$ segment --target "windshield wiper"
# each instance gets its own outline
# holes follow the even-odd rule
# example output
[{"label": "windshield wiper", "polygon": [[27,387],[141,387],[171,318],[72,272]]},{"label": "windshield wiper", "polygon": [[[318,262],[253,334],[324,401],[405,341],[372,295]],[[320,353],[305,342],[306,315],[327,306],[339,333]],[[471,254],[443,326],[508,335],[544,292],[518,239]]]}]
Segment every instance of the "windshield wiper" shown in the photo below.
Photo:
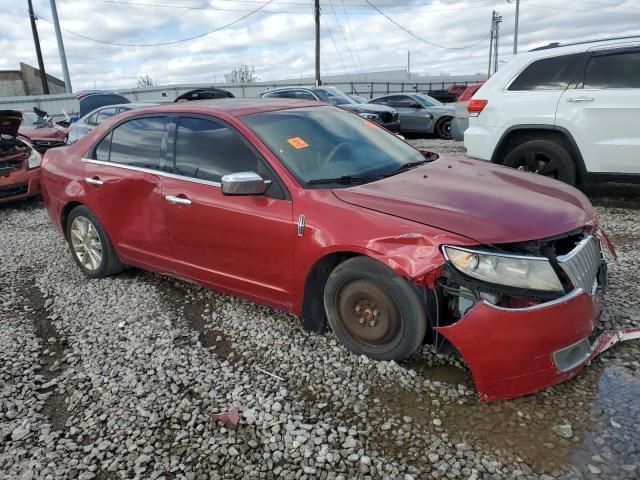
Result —
[{"label": "windshield wiper", "polygon": [[385,176],[390,176],[401,173],[426,163],[428,163],[432,161],[431,159],[423,159],[423,160],[411,162],[408,162],[404,164],[392,171],[388,174]]},{"label": "windshield wiper", "polygon": [[325,184],[346,184],[348,185],[364,181],[373,181],[381,179],[387,175],[378,174],[380,175],[365,175],[357,176],[347,175],[336,178],[332,178],[314,179],[305,182],[310,185]]}]

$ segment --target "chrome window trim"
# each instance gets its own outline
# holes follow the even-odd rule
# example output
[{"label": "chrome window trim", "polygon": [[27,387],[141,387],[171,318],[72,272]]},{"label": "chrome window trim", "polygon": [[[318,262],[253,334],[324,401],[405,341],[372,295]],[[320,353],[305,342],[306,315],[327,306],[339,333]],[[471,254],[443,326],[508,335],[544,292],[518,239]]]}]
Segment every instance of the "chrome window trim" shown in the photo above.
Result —
[{"label": "chrome window trim", "polygon": [[199,179],[170,173],[152,169],[127,165],[104,161],[89,159],[83,157],[82,162],[125,169],[126,170],[138,171],[140,172],[153,174],[169,178],[187,181],[200,184],[213,186],[221,189],[221,183],[217,182]]}]

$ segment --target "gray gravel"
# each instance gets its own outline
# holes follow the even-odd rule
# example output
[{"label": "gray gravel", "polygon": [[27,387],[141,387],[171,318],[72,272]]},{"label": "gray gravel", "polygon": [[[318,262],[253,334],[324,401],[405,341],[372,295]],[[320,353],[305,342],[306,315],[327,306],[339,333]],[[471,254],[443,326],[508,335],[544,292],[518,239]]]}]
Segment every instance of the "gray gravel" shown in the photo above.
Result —
[{"label": "gray gravel", "polygon": [[[0,478],[99,479],[319,478],[323,479],[500,478],[639,478],[640,457],[640,341],[619,346],[599,358],[577,378],[542,393],[518,400],[485,405],[478,402],[469,374],[460,360],[425,348],[405,363],[375,362],[349,354],[331,334],[320,336],[304,332],[294,317],[178,281],[133,269],[106,280],[88,281],[75,266],[62,239],[54,231],[40,202],[0,207],[0,447]],[[620,250],[619,260],[611,265],[606,320],[612,326],[640,325],[640,289],[636,263],[640,248],[640,212],[623,198],[605,196],[598,201],[598,214]],[[241,410],[241,423],[236,431],[211,421],[209,416],[235,405]],[[264,373],[259,368],[281,377],[282,381]]]}]

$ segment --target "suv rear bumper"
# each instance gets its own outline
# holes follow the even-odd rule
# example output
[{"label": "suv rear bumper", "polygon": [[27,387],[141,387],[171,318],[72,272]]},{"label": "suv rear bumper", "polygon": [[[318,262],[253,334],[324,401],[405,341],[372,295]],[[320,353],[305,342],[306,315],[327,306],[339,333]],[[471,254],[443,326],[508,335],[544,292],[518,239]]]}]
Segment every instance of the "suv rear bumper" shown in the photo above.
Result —
[{"label": "suv rear bumper", "polygon": [[[482,126],[474,125],[470,125],[464,133],[464,144],[467,150],[467,154],[472,157],[487,161],[491,161],[495,150],[497,141],[502,137],[502,129],[495,127]],[[469,123],[477,123],[472,121]]]}]

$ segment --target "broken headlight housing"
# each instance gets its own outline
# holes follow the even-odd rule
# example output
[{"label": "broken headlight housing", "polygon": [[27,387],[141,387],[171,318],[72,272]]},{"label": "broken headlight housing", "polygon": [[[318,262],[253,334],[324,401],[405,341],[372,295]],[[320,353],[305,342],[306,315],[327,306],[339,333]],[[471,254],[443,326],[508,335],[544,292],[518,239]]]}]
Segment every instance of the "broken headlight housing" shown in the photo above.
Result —
[{"label": "broken headlight housing", "polygon": [[487,283],[532,290],[554,292],[565,292],[558,276],[547,258],[520,255],[506,254],[448,246],[443,246],[443,252],[445,257],[455,269],[471,277]]},{"label": "broken headlight housing", "polygon": [[35,149],[31,149],[31,151],[29,155],[27,160],[28,164],[28,169],[33,169],[38,167],[41,166],[42,160],[42,156]]}]

